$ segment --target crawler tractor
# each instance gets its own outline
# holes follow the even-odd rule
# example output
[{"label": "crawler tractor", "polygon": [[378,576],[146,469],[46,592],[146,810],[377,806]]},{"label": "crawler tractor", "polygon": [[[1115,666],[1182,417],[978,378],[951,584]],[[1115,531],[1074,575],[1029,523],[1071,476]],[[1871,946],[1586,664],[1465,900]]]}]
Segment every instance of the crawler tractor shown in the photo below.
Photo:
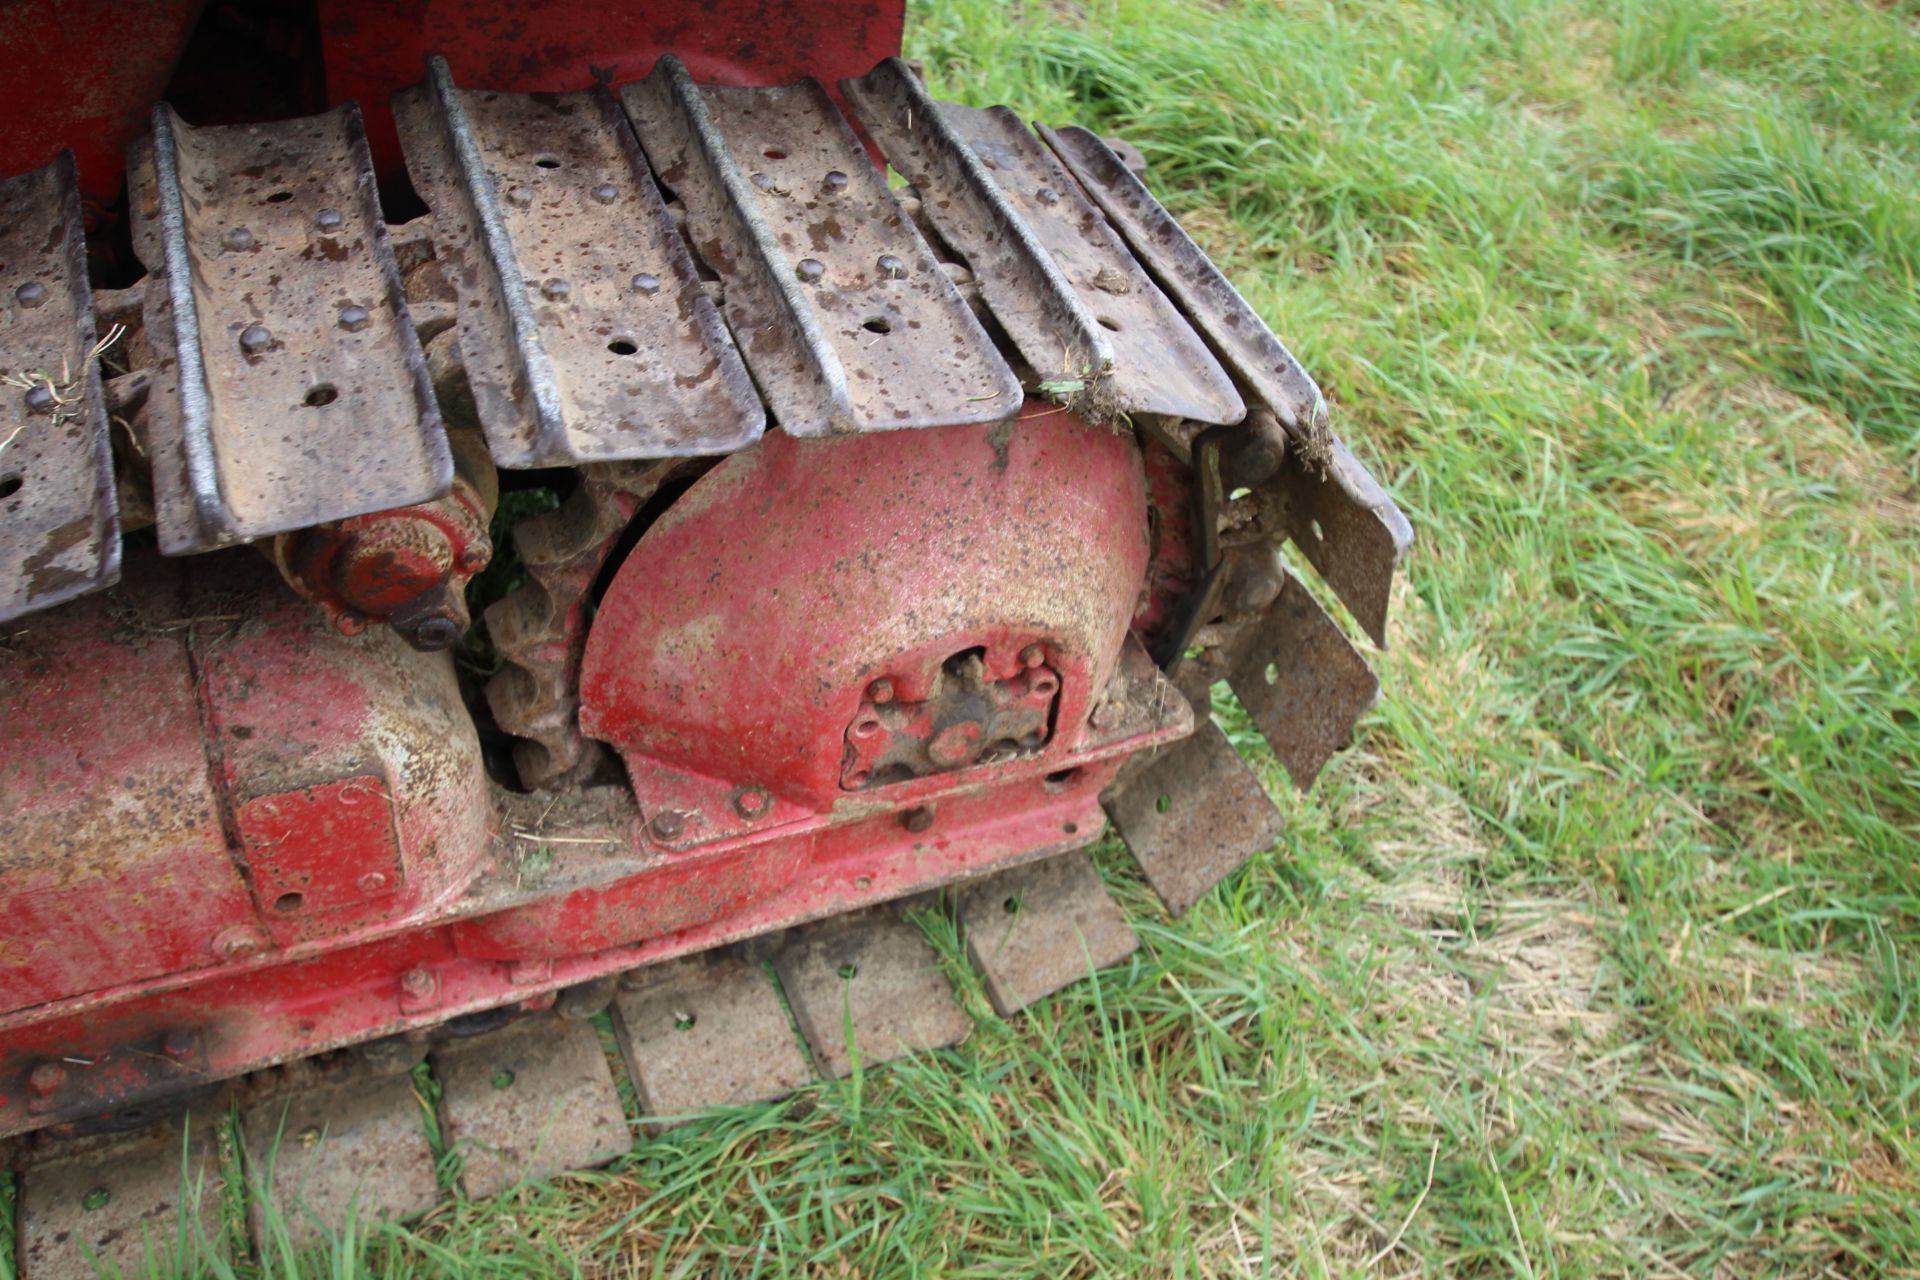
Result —
[{"label": "crawler tractor", "polygon": [[20,1268],[28,1278],[88,1273],[87,1258],[137,1260],[144,1231],[216,1204],[181,1203],[181,1183],[238,1157],[302,1230],[339,1222],[350,1203],[402,1218],[443,1194],[411,1084],[424,1061],[469,1195],[614,1157],[632,1144],[613,1081],[624,1070],[652,1126],[964,1038],[969,1029],[905,904],[950,912],[1002,1016],[1128,955],[1136,939],[1083,851],[1111,823],[1174,915],[1279,835],[1279,811],[1210,715],[1223,682],[1298,786],[1307,787],[1378,693],[1346,622],[1381,644],[1408,523],[1333,432],[1317,385],[1151,194],[1126,143],[936,100],[900,51],[898,0],[674,0],[620,7],[574,0],[25,0],[6,6],[0,240],[0,1151],[16,1176]]}]

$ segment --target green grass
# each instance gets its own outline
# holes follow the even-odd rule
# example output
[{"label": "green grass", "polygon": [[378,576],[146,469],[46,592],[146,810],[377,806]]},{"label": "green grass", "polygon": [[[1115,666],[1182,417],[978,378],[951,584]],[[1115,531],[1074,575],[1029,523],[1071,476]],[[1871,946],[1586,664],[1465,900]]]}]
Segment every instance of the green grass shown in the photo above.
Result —
[{"label": "green grass", "polygon": [[1810,0],[1538,0],[1021,4],[945,0],[914,9],[908,43],[941,95],[1122,134],[1143,149],[1157,188],[1327,388],[1338,426],[1394,492],[1418,528],[1378,710],[1308,798],[1291,797],[1233,706],[1220,713],[1284,798],[1289,833],[1182,922],[1166,922],[1115,844],[1100,859],[1146,942],[1135,961],[1004,1025],[946,946],[979,1026],[962,1048],[670,1132],[610,1172],[519,1190],[496,1206],[448,1205],[416,1230],[377,1227],[315,1269],[491,1275],[1920,1275],[1920,981],[1920,124],[1920,18],[1912,5]]}]

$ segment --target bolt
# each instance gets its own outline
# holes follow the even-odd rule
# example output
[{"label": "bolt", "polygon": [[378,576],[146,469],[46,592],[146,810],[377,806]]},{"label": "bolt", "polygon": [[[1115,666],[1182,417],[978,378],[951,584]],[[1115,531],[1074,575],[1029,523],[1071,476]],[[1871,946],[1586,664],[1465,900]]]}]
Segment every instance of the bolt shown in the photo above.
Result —
[{"label": "bolt", "polygon": [[326,208],[319,211],[316,215],[314,221],[316,228],[323,231],[331,231],[338,230],[343,224],[343,216],[339,210],[332,208]]},{"label": "bolt", "polygon": [[775,181],[769,174],[757,172],[751,175],[750,180],[755,187],[763,191],[770,191],[774,189]]},{"label": "bolt", "polygon": [[1021,662],[1025,667],[1032,668],[1040,666],[1045,660],[1046,654],[1044,647],[1038,644],[1026,646],[1022,651],[1019,656]]},{"label": "bolt", "polygon": [[15,295],[20,305],[27,308],[36,308],[43,304],[48,295],[45,286],[37,281],[30,281],[19,286]]},{"label": "bolt", "polygon": [[842,171],[834,170],[825,174],[824,185],[829,191],[838,192],[844,190],[849,184],[849,176]]},{"label": "bolt", "polygon": [[37,384],[27,390],[24,397],[25,408],[34,413],[50,413],[57,407],[58,399],[49,385]]},{"label": "bolt", "polygon": [[533,193],[531,189],[524,186],[515,186],[508,189],[505,195],[506,202],[517,208],[524,209],[529,208],[533,200]]},{"label": "bolt", "polygon": [[657,813],[649,824],[651,833],[657,840],[670,841],[678,837],[684,829],[684,816],[676,810],[666,809]]},{"label": "bolt", "polygon": [[238,227],[227,232],[224,236],[222,242],[227,250],[238,252],[250,250],[255,247],[255,240],[250,230],[244,227]]},{"label": "bolt", "polygon": [[615,202],[619,197],[619,190],[613,183],[603,183],[591,188],[590,195],[595,202],[605,205],[609,205]]},{"label": "bolt", "polygon": [[752,820],[764,815],[769,808],[770,798],[763,789],[752,787],[741,791],[733,798],[733,807],[740,817]]},{"label": "bolt", "polygon": [[239,346],[245,354],[256,355],[267,351],[274,343],[272,332],[263,325],[257,323],[246,326],[239,335]]},{"label": "bolt", "polygon": [[33,1098],[44,1099],[51,1097],[63,1088],[67,1080],[67,1073],[63,1066],[56,1062],[49,1061],[38,1064],[29,1075],[28,1086]]},{"label": "bolt", "polygon": [[194,1052],[198,1045],[198,1037],[193,1031],[182,1028],[175,1028],[165,1033],[161,1043],[162,1052],[170,1058],[179,1059],[185,1058]]},{"label": "bolt", "polygon": [[800,260],[796,267],[796,274],[801,281],[807,283],[814,283],[820,280],[824,275],[826,270],[824,264],[814,259],[808,258]]},{"label": "bolt", "polygon": [[564,301],[570,296],[571,288],[569,281],[559,278],[550,278],[542,285],[542,294],[551,301]]},{"label": "bolt", "polygon": [[660,279],[655,275],[643,272],[632,276],[631,286],[634,290],[650,298],[659,292],[661,285]]},{"label": "bolt", "polygon": [[425,1000],[433,995],[437,985],[434,975],[425,968],[416,967],[403,974],[400,981],[401,989],[404,995],[416,1000]]},{"label": "bolt", "polygon": [[415,647],[424,651],[436,651],[444,649],[455,643],[464,632],[458,621],[445,615],[433,615],[421,621],[415,629],[413,641]]},{"label": "bolt", "polygon": [[369,872],[357,878],[356,885],[360,892],[367,895],[378,893],[386,887],[387,881],[386,875],[379,872]]},{"label": "bolt", "polygon": [[370,313],[366,308],[355,304],[349,304],[341,309],[338,315],[338,326],[349,332],[357,332],[365,328],[370,321]]},{"label": "bolt", "polygon": [[212,948],[218,959],[229,961],[246,959],[260,952],[264,946],[264,937],[248,926],[236,925],[223,930],[213,939]]},{"label": "bolt", "polygon": [[1056,205],[1061,199],[1060,192],[1050,187],[1043,186],[1036,191],[1036,199],[1042,204],[1048,206]]},{"label": "bolt", "polygon": [[928,830],[934,822],[934,809],[928,805],[920,805],[906,811],[901,817],[901,824],[907,831],[917,834]]},{"label": "bolt", "polygon": [[366,615],[354,609],[342,609],[335,618],[335,626],[343,635],[357,636],[365,632],[367,624]]},{"label": "bolt", "polygon": [[877,268],[882,278],[901,279],[906,277],[907,271],[905,263],[898,257],[892,254],[884,254],[877,261]]},{"label": "bolt", "polygon": [[892,701],[896,693],[893,683],[889,678],[882,677],[872,682],[868,689],[868,696],[873,703],[883,705]]}]

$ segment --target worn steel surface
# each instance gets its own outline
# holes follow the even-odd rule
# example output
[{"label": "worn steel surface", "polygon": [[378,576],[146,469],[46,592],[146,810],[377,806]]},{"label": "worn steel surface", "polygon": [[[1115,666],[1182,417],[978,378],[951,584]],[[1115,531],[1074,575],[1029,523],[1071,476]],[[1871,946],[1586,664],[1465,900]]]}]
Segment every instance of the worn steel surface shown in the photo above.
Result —
[{"label": "worn steel surface", "polygon": [[[178,1261],[191,1248],[196,1256],[227,1254],[221,1211],[222,1183],[214,1138],[219,1116],[211,1107],[136,1131],[49,1144],[22,1172],[18,1191],[17,1252],[20,1280],[72,1280],[104,1273],[133,1275],[144,1272],[149,1258]],[[182,1240],[182,1233],[198,1234],[198,1246]]]},{"label": "worn steel surface", "polygon": [[697,87],[683,64],[669,55],[645,82],[626,86],[621,97],[658,176],[687,208],[689,236],[703,259],[722,279],[726,315],[774,415],[786,433],[801,436],[990,421],[1011,415],[1019,403],[1019,385],[832,103],[817,82],[772,89]]},{"label": "worn steel surface", "polygon": [[661,1131],[712,1107],[731,1106],[782,1097],[808,1083],[813,1075],[776,988],[762,969],[722,949],[635,971],[627,976],[632,988],[615,997],[615,1028],[626,1065],[652,1129]]},{"label": "worn steel surface", "polygon": [[989,997],[997,1011],[1005,1018],[1099,970],[1117,964],[1137,949],[1138,940],[1085,853],[1075,851],[987,876],[963,886],[954,897],[970,960],[982,972]]},{"label": "worn steel surface", "polygon": [[45,167],[0,183],[0,622],[61,602],[117,580],[120,564],[120,528],[99,370],[93,354],[96,336],[73,156],[64,152]]},{"label": "worn steel surface", "polygon": [[191,129],[163,105],[154,109],[152,137],[133,162],[131,195],[137,250],[157,279],[147,291],[146,322],[159,361],[148,403],[149,445],[162,550],[181,554],[435,498],[452,484],[451,458],[377,200],[358,112],[351,105],[317,117],[266,125]]},{"label": "worn steel surface", "polygon": [[954,1000],[952,990],[920,928],[890,907],[836,918],[797,932],[773,961],[796,1021],[822,1071],[837,1078],[852,1074],[856,1060],[865,1066],[960,1043],[971,1032],[971,1022]]},{"label": "worn steel surface", "polygon": [[468,1196],[485,1199],[521,1181],[538,1180],[566,1170],[594,1167],[627,1151],[633,1143],[597,1030],[591,1022],[562,1019],[552,1014],[533,1014],[488,1034],[449,1042],[433,1050],[430,1063],[442,1091],[440,1111],[447,1146],[463,1155],[463,1180]]},{"label": "worn steel surface", "polygon": [[863,77],[842,81],[841,89],[890,163],[922,194],[922,212],[954,248],[966,257],[983,298],[1038,380],[1072,377],[1084,371],[1090,379],[1104,378],[1115,364],[1114,344],[1035,231],[1030,227],[904,61],[891,57]]},{"label": "worn steel surface", "polygon": [[1183,915],[1212,887],[1255,854],[1273,846],[1283,831],[1283,818],[1257,778],[1216,724],[1202,715],[1191,738],[1134,758],[1102,796],[1103,805],[1153,888],[1175,917]]},{"label": "worn steel surface", "polygon": [[[353,1064],[342,1064],[336,1079],[300,1063],[286,1069],[286,1080],[268,1082],[263,1096],[243,1104],[240,1119],[249,1180],[267,1189],[294,1243],[302,1243],[322,1233],[339,1233],[348,1221],[403,1220],[428,1211],[440,1198],[434,1156],[426,1138],[421,1105],[409,1076],[377,1076]],[[257,1196],[249,1202],[248,1226],[257,1245],[266,1238],[265,1204]]]},{"label": "worn steel surface", "polygon": [[435,57],[424,83],[397,96],[396,113],[415,184],[436,212],[435,245],[459,296],[459,338],[465,369],[496,462],[508,467],[719,453],[739,448],[758,436],[766,420],[759,399],[655,187],[629,126],[606,87],[565,95],[464,91],[456,88],[445,59]]},{"label": "worn steel surface", "polygon": [[1237,376],[1280,417],[1301,449],[1324,459],[1329,431],[1325,404],[1318,387],[1260,317],[1123,160],[1099,136],[1080,128],[1051,129],[1040,125],[1041,134],[1141,260]]},{"label": "worn steel surface", "polygon": [[1412,545],[1413,531],[1406,517],[1344,443],[1335,438],[1323,464],[1290,454],[1283,462],[1276,481],[1260,495],[1277,513],[1278,521],[1376,644],[1385,648],[1392,585],[1399,563]]},{"label": "worn steel surface", "polygon": [[1228,682],[1298,788],[1307,790],[1329,758],[1350,741],[1355,722],[1377,701],[1380,684],[1358,651],[1300,580],[1283,571],[1283,588],[1258,621],[1241,630],[1228,646]]}]

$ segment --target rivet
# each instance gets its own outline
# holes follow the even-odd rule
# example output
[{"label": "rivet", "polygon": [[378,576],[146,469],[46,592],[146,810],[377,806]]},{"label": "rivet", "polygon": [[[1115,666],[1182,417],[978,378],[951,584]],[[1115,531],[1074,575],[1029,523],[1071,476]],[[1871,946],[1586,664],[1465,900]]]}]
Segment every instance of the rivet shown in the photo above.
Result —
[{"label": "rivet", "polygon": [[619,190],[613,183],[603,183],[591,188],[590,197],[596,202],[605,205],[609,205],[615,202],[619,197]]},{"label": "rivet", "polygon": [[45,286],[37,281],[31,281],[21,285],[16,291],[15,297],[20,305],[27,308],[36,308],[44,303],[48,295]]},{"label": "rivet", "polygon": [[242,330],[238,340],[241,350],[248,354],[259,354],[269,349],[273,344],[273,334],[263,325],[257,323],[248,326]]},{"label": "rivet", "polygon": [[868,697],[876,704],[885,704],[891,702],[895,696],[895,689],[890,679],[883,677],[873,681],[868,690]]},{"label": "rivet", "polygon": [[314,220],[315,227],[323,231],[333,231],[338,229],[342,226],[344,221],[343,216],[339,210],[332,208],[324,208],[317,213]]},{"label": "rivet", "polygon": [[755,187],[764,191],[771,191],[775,185],[774,179],[766,173],[757,172],[751,175],[750,180]]},{"label": "rivet", "polygon": [[222,243],[230,251],[244,251],[252,249],[255,244],[255,240],[251,232],[246,227],[239,227],[229,231],[224,235]]},{"label": "rivet", "polygon": [[765,791],[757,787],[749,787],[738,793],[733,800],[733,807],[740,817],[750,820],[758,818],[766,813],[770,804],[770,798]]},{"label": "rivet", "polygon": [[568,281],[558,278],[550,278],[542,286],[542,293],[548,299],[554,301],[562,301],[568,298],[571,292],[571,287]]},{"label": "rivet", "polygon": [[678,837],[684,829],[684,816],[676,810],[666,809],[657,813],[650,823],[650,831],[655,838],[662,840],[672,840]]},{"label": "rivet", "polygon": [[834,170],[825,174],[824,185],[829,191],[843,191],[849,184],[849,176],[842,171]]},{"label": "rivet", "polygon": [[1036,198],[1041,204],[1049,206],[1057,204],[1061,198],[1060,193],[1053,188],[1043,186],[1036,191]]},{"label": "rivet", "polygon": [[505,198],[508,203],[516,208],[525,209],[529,207],[533,201],[533,191],[529,188],[522,186],[509,187],[505,194]]},{"label": "rivet", "polygon": [[378,892],[385,888],[388,878],[381,872],[369,872],[359,877],[356,883],[361,893],[370,895]]},{"label": "rivet", "polygon": [[642,272],[633,276],[631,282],[632,289],[646,296],[651,297],[659,292],[661,285],[660,279],[654,274]]},{"label": "rivet", "polygon": [[341,309],[338,316],[338,323],[341,328],[350,332],[356,332],[365,328],[370,321],[370,314],[366,308],[355,304],[349,304]]},{"label": "rivet", "polygon": [[901,824],[909,832],[918,834],[930,828],[934,820],[934,809],[928,805],[920,805],[906,811],[901,818]]},{"label": "rivet", "polygon": [[801,281],[807,283],[815,283],[825,275],[825,265],[816,259],[807,258],[799,261],[796,265],[796,274]]},{"label": "rivet", "polygon": [[877,268],[882,278],[899,279],[904,278],[907,274],[906,264],[897,256],[890,254],[884,254],[877,261]]},{"label": "rivet", "polygon": [[58,399],[50,386],[43,383],[34,385],[25,392],[24,401],[28,411],[35,413],[50,413],[57,407]]},{"label": "rivet", "polygon": [[224,960],[238,960],[250,957],[262,950],[264,943],[263,936],[247,926],[237,924],[221,931],[213,940],[212,949],[218,958]]}]

